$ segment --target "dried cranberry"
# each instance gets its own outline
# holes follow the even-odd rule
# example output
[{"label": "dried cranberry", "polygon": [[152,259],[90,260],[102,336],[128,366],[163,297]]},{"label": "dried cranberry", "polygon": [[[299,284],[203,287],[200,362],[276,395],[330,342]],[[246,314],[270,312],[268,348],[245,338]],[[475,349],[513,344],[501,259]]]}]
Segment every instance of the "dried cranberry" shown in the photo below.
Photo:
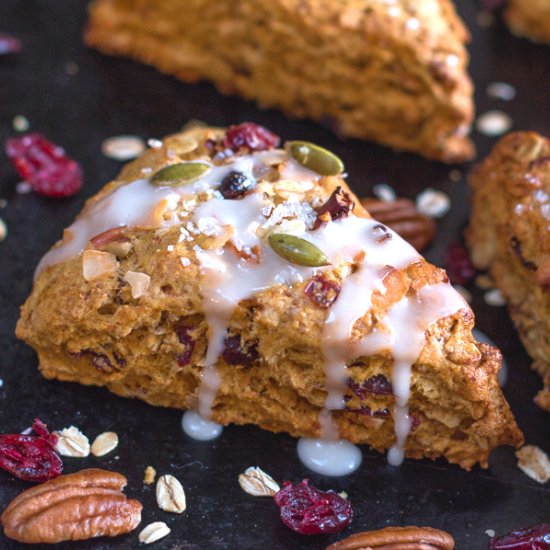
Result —
[{"label": "dried cranberry", "polygon": [[357,414],[362,416],[377,417],[386,417],[390,415],[389,410],[385,408],[383,409],[378,409],[373,411],[369,406],[365,405],[361,405],[359,408],[345,407],[345,411],[349,412],[353,412]]},{"label": "dried cranberry", "polygon": [[194,328],[185,325],[181,325],[176,328],[176,333],[178,337],[179,341],[184,347],[184,351],[176,355],[177,364],[183,367],[189,364],[195,345],[195,340],[189,332]]},{"label": "dried cranberry", "polygon": [[360,383],[361,384],[355,382],[351,379],[348,380],[348,386],[360,400],[364,400],[367,396],[367,394],[384,395],[391,395],[393,392],[392,383],[383,375],[379,374],[369,378]]},{"label": "dried cranberry", "polygon": [[506,535],[492,539],[489,546],[489,550],[546,550],[550,549],[550,524],[543,524],[541,525],[516,530]]},{"label": "dried cranberry", "polygon": [[279,137],[262,126],[251,122],[245,122],[241,124],[230,126],[227,130],[226,135],[223,142],[224,146],[236,150],[246,147],[252,151],[258,151],[267,150],[276,147],[280,141]]},{"label": "dried cranberry", "polygon": [[249,179],[247,175],[241,172],[233,171],[224,177],[218,190],[225,199],[236,199],[243,196],[255,186],[255,182]]},{"label": "dried cranberry", "polygon": [[327,201],[321,206],[317,212],[317,217],[313,226],[313,231],[328,221],[341,219],[346,217],[353,211],[355,204],[348,193],[343,190],[341,186],[338,186],[333,192]]},{"label": "dried cranberry", "polygon": [[72,196],[82,188],[82,174],[79,165],[72,159],[68,157],[62,148],[47,140],[38,133],[31,133],[20,137],[7,139],[5,146],[7,155],[11,160],[20,176],[31,185],[37,193],[50,197],[65,197]]},{"label": "dried cranberry", "polygon": [[341,287],[336,281],[329,280],[322,274],[316,274],[310,281],[304,289],[305,294],[318,306],[323,309],[329,309],[338,297]]},{"label": "dried cranberry", "polygon": [[476,271],[473,265],[467,250],[461,245],[457,243],[452,243],[448,248],[445,257],[445,267],[448,277],[452,284],[464,285],[473,280],[476,275]]},{"label": "dried cranberry", "polygon": [[243,348],[241,344],[241,335],[227,336],[224,342],[224,349],[222,355],[223,360],[230,365],[240,365],[251,366],[254,361],[258,359],[258,354],[256,344],[249,344]]},{"label": "dried cranberry", "polygon": [[43,482],[60,475],[63,468],[63,464],[54,447],[57,442],[57,436],[50,434],[46,427],[39,419],[34,419],[33,430],[38,435],[7,434],[0,435],[0,467],[20,479],[36,482]]},{"label": "dried cranberry", "polygon": [[313,534],[334,533],[344,529],[352,520],[352,512],[351,503],[333,491],[323,492],[309,485],[308,479],[304,479],[301,483],[294,485],[290,482],[285,482],[282,488],[274,496],[275,502],[279,506],[281,519],[286,526],[299,533],[309,535]]},{"label": "dried cranberry", "polygon": [[0,56],[6,55],[10,55],[18,53],[21,49],[21,44],[20,40],[11,35],[7,33],[0,33]]}]

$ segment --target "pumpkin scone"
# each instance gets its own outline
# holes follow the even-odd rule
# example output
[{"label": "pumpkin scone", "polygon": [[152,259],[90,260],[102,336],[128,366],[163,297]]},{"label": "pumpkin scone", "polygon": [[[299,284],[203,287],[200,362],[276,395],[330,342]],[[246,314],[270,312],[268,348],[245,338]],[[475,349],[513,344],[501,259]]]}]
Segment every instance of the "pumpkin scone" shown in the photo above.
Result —
[{"label": "pumpkin scone", "polygon": [[550,43],[550,2],[547,0],[509,0],[504,11],[504,17],[509,27],[514,34],[528,38],[533,41]]},{"label": "pumpkin scone", "polygon": [[203,0],[97,0],[90,5],[90,16],[85,37],[87,44],[107,54],[127,56],[152,65],[185,81],[210,80],[223,93],[240,95],[265,107],[278,108],[291,115],[322,121],[341,135],[369,139],[400,150],[414,151],[428,158],[450,162],[469,160],[475,151],[468,136],[473,116],[472,84],[467,72],[468,58],[465,43],[470,39],[450,0],[245,0],[235,2],[214,2]]},{"label": "pumpkin scone", "polygon": [[533,360],[533,368],[543,377],[544,387],[535,398],[535,402],[543,408],[550,411],[550,165],[550,139],[531,132],[515,132],[501,139],[490,154],[471,176],[472,204],[473,210],[470,224],[467,231],[467,238],[474,264],[479,268],[488,270],[507,300],[509,312],[519,332],[520,337],[527,351]]},{"label": "pumpkin scone", "polygon": [[253,423],[265,429],[309,437],[342,438],[383,451],[391,448],[390,459],[443,457],[468,469],[477,463],[486,466],[491,449],[501,444],[518,445],[523,440],[496,379],[502,361],[499,351],[472,338],[473,312],[448,282],[445,272],[426,262],[414,248],[364,210],[343,179],[344,168],[340,159],[325,149],[304,141],[291,141],[278,149],[278,137],[251,122],[223,129],[195,128],[169,137],[123,169],[118,177],[87,202],[82,212],[39,264],[33,291],[23,307],[16,334],[38,350],[41,372],[47,377],[105,386],[121,396],[137,397],[155,405],[189,409],[219,423]]}]

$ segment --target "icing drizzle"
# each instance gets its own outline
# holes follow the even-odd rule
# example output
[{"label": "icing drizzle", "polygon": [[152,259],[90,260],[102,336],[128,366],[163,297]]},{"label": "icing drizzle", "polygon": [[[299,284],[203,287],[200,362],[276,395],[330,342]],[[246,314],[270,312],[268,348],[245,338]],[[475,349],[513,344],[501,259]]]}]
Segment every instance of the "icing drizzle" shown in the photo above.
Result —
[{"label": "icing drizzle", "polygon": [[[44,256],[37,269],[37,274],[46,267],[80,254],[94,236],[114,227],[137,226],[155,229],[178,224],[188,240],[193,241],[188,229],[218,238],[229,229],[230,237],[214,248],[204,249],[196,244],[193,249],[200,265],[201,279],[200,285],[205,317],[209,327],[209,340],[198,393],[198,414],[208,421],[221,381],[216,364],[222,352],[230,317],[239,302],[274,284],[291,285],[302,282],[323,270],[342,269],[344,273],[339,296],[328,312],[323,331],[323,352],[325,360],[326,392],[325,405],[319,416],[321,438],[336,441],[340,435],[331,411],[345,409],[344,393],[347,385],[347,363],[351,360],[389,350],[393,356],[392,383],[396,402],[393,412],[396,442],[387,455],[390,464],[399,464],[403,459],[405,442],[411,428],[408,408],[411,368],[422,350],[426,329],[435,322],[467,306],[461,296],[447,283],[423,286],[416,294],[404,297],[392,306],[369,333],[360,339],[352,339],[354,326],[370,309],[373,293],[385,294],[384,277],[394,268],[404,268],[421,259],[415,249],[386,227],[371,219],[351,215],[311,231],[316,211],[302,198],[320,176],[301,166],[280,149],[236,157],[233,163],[214,167],[191,185],[176,187],[153,186],[147,179],[139,179],[121,186],[88,207],[65,232],[63,241]],[[320,248],[332,262],[328,268],[314,268],[295,265],[278,256],[266,243],[267,235],[273,230],[304,238]],[[236,200],[224,200],[215,189],[230,171],[243,172],[258,185],[246,197]],[[279,164],[279,182],[290,181],[295,191],[277,202],[273,200],[275,185],[261,179],[273,164]],[[196,196],[205,192],[209,199],[197,206]],[[188,207],[184,217],[179,216],[183,205]],[[311,443],[304,448],[318,448]]]}]

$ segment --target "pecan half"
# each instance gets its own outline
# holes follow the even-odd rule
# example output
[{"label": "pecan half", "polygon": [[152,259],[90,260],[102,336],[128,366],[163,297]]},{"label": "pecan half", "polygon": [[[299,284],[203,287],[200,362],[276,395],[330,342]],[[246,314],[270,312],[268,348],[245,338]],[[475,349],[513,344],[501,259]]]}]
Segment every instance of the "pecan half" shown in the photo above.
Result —
[{"label": "pecan half", "polygon": [[389,527],[379,530],[359,533],[337,542],[329,546],[326,550],[454,550],[454,540],[451,535],[443,531],[428,527],[422,527],[408,526],[406,527]]},{"label": "pecan half", "polygon": [[422,250],[432,241],[435,236],[436,230],[436,225],[433,219],[418,212],[413,201],[405,198],[399,198],[393,201],[386,201],[370,198],[361,199],[362,206],[369,212],[374,219],[389,227],[396,232],[418,250]]},{"label": "pecan half", "polygon": [[130,500],[121,492],[127,482],[126,478],[119,473],[98,469],[87,469],[73,474],[63,475],[25,491],[16,497],[4,511],[0,518],[6,536],[23,543],[55,543],[71,540],[84,540],[94,537],[123,535],[135,529],[141,520],[142,504],[135,500]]}]

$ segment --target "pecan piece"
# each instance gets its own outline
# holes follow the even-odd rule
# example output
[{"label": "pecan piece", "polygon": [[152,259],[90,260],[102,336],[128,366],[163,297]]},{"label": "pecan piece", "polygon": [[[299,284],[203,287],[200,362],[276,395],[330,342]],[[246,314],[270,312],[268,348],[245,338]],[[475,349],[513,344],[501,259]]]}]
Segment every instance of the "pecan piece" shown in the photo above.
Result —
[{"label": "pecan piece", "polygon": [[121,492],[127,482],[126,478],[119,473],[98,469],[87,469],[73,474],[63,475],[25,491],[16,497],[4,511],[0,518],[6,536],[23,543],[55,543],[71,540],[84,540],[94,537],[123,535],[135,529],[141,520],[142,504],[135,500],[130,500]]},{"label": "pecan piece", "polygon": [[443,531],[428,527],[422,527],[408,526],[406,527],[388,527],[380,530],[358,533],[335,543],[329,546],[326,550],[454,550],[454,541],[451,535]]},{"label": "pecan piece", "polygon": [[416,208],[415,204],[412,200],[401,198],[391,201],[386,201],[370,198],[365,198],[360,200],[362,205],[369,212],[374,219],[389,227],[396,232],[418,250],[424,249],[434,238],[436,231],[436,225],[434,220],[427,216],[420,214]]}]

